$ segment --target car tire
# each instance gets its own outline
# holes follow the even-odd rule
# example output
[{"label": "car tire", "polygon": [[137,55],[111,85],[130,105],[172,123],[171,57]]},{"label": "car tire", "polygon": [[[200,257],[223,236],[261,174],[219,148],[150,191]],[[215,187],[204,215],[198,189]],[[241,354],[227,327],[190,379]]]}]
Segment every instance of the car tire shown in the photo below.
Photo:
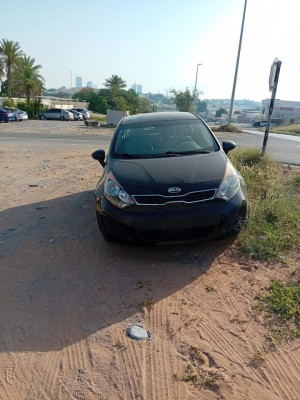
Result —
[{"label": "car tire", "polygon": [[115,241],[114,237],[109,233],[105,227],[104,223],[103,222],[102,216],[97,212],[96,211],[96,216],[99,229],[102,234],[103,237],[105,241],[110,242]]},{"label": "car tire", "polygon": [[9,121],[10,120],[6,120],[5,123],[8,123]]},{"label": "car tire", "polygon": [[40,120],[45,120],[47,118],[43,115],[41,115],[40,118]]}]

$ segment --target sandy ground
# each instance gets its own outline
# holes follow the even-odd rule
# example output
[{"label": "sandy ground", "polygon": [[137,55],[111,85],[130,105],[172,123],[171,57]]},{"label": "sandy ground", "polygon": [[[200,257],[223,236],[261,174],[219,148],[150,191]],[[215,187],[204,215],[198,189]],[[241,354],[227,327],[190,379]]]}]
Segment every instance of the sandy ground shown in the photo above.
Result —
[{"label": "sandy ground", "polygon": [[[58,148],[54,150],[20,148],[17,141],[11,146],[1,146],[0,151],[0,317],[0,400],[131,400],[135,399],[144,400],[298,400],[300,391],[300,340],[271,349],[266,340],[267,331],[260,316],[253,309],[256,295],[267,287],[271,278],[286,279],[300,262],[296,257],[287,267],[252,261],[239,252],[236,242],[232,240],[173,246],[133,247],[106,243],[98,230],[93,209],[93,191],[102,169],[90,156],[91,151],[84,146],[66,151]],[[133,323],[141,323],[151,336],[148,341],[135,341],[126,336],[127,330]],[[267,353],[265,362],[260,365],[253,362],[258,351]],[[198,385],[188,378],[197,373],[207,385]],[[78,134],[82,134],[82,128],[73,128]],[[196,349],[201,349],[202,356],[198,357]]]}]

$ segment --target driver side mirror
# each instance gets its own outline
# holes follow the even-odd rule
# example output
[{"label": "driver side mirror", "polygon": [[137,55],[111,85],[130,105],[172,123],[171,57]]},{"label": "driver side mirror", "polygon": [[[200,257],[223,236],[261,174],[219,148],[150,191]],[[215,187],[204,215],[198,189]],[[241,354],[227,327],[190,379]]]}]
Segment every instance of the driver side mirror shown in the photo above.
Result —
[{"label": "driver side mirror", "polygon": [[99,162],[103,168],[106,166],[105,157],[105,151],[103,150],[97,150],[93,152],[91,156],[92,156],[92,158],[98,161],[99,161]]},{"label": "driver side mirror", "polygon": [[222,147],[226,155],[227,155],[229,151],[234,150],[232,149],[236,148],[236,143],[232,141],[223,141],[222,143]]}]

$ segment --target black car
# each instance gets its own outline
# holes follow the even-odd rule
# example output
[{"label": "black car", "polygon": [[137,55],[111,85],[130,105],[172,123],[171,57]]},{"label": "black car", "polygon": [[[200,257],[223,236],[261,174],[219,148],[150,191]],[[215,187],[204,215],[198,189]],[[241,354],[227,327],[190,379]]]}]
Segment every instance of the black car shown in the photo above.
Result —
[{"label": "black car", "polygon": [[95,191],[97,222],[105,240],[138,241],[153,243],[188,241],[218,237],[236,232],[246,217],[247,207],[247,192],[244,180],[230,162],[226,154],[236,146],[234,142],[224,141],[221,146],[212,132],[199,116],[185,112],[159,112],[125,117],[119,123],[114,133],[106,159],[104,150],[97,150],[91,156],[100,162],[104,169]]}]

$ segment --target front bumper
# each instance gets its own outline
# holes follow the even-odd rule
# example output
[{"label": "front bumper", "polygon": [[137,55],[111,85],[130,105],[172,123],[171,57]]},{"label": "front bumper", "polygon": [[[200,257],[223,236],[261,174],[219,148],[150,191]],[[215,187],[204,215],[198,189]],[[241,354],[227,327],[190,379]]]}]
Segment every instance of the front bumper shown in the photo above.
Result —
[{"label": "front bumper", "polygon": [[151,243],[158,243],[206,240],[226,235],[237,229],[240,221],[246,219],[247,201],[242,191],[240,189],[236,196],[229,201],[220,200],[216,199],[211,201],[189,204],[182,203],[165,206],[129,206],[124,209],[120,209],[114,206],[103,196],[96,202],[96,210],[98,219],[101,218],[101,223],[106,232],[111,236],[123,241],[139,241]]}]

